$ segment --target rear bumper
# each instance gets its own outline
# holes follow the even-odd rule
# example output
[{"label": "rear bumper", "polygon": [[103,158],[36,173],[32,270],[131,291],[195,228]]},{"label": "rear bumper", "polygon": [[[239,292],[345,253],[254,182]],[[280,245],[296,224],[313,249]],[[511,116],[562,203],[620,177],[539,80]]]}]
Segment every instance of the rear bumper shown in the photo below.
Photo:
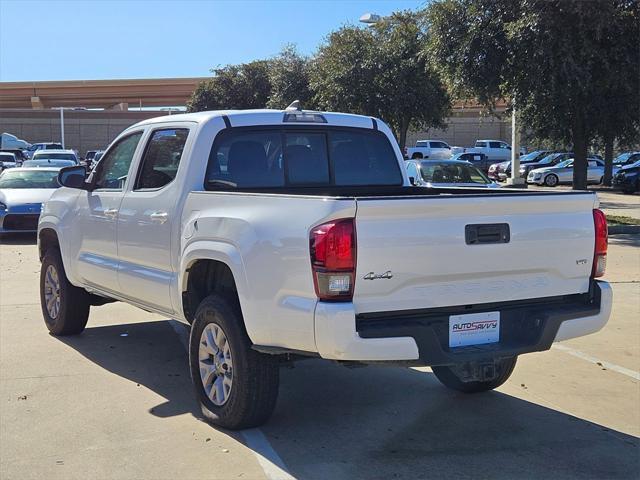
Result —
[{"label": "rear bumper", "polygon": [[[318,303],[315,315],[316,346],[321,357],[336,360],[371,362],[390,361],[416,361],[424,365],[445,365],[518,355],[531,352],[548,350],[553,342],[586,335],[599,331],[609,319],[613,297],[611,288],[607,282],[595,281],[589,293],[559,297],[459,307],[409,311],[374,313],[355,315],[352,303]],[[448,348],[448,316],[464,313],[475,313],[489,311],[501,311],[500,342],[476,346]]]}]

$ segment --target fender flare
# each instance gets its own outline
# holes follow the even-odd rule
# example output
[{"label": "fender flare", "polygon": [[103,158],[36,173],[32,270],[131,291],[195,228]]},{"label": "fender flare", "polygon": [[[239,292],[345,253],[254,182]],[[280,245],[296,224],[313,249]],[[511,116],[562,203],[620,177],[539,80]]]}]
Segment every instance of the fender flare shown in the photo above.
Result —
[{"label": "fender flare", "polygon": [[228,266],[232,273],[238,295],[241,309],[245,323],[245,327],[252,342],[254,337],[250,323],[247,319],[253,317],[250,310],[251,298],[245,267],[240,253],[236,246],[230,243],[213,240],[196,240],[185,247],[181,255],[178,279],[178,292],[180,299],[181,310],[183,315],[182,300],[182,292],[186,291],[188,276],[188,270],[196,261],[203,260],[209,260],[218,261]]},{"label": "fender flare", "polygon": [[66,275],[70,283],[76,286],[80,286],[80,283],[76,277],[75,271],[72,267],[68,253],[68,245],[62,240],[62,236],[60,230],[61,225],[58,217],[51,215],[45,215],[40,217],[37,234],[37,242],[38,254],[40,255],[41,242],[40,233],[44,230],[51,230],[55,233],[57,238],[62,260]]}]

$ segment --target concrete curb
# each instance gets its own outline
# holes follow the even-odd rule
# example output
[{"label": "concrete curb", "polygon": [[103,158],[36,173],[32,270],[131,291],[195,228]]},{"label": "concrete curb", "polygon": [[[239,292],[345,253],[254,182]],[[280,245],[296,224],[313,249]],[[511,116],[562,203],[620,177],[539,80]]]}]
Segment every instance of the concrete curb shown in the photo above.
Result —
[{"label": "concrete curb", "polygon": [[625,234],[636,234],[640,233],[640,225],[608,225],[608,235]]}]

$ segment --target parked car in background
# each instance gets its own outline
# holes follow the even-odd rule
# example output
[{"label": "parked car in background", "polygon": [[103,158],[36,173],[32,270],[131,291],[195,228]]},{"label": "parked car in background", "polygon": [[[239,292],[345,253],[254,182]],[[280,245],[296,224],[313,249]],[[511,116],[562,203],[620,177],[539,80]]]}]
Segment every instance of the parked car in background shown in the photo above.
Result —
[{"label": "parked car in background", "polygon": [[19,165],[20,167],[23,161],[28,159],[28,157],[24,152],[23,150],[17,149],[0,149],[0,153],[4,152],[13,154],[15,156],[18,167]]},{"label": "parked car in background", "polygon": [[[511,160],[509,160],[495,164],[489,167],[489,175],[491,179],[498,181],[504,181],[511,176]],[[544,150],[536,151],[520,156],[520,162],[521,166],[525,164],[536,163],[546,156],[554,152],[545,150]]]},{"label": "parked car in background", "polygon": [[495,188],[500,186],[493,182],[480,170],[470,163],[465,161],[451,160],[443,160],[438,161],[428,160],[408,160],[405,164],[410,182],[415,186],[436,187],[472,187]]},{"label": "parked car in background", "polygon": [[20,232],[33,232],[37,230],[38,219],[41,211],[42,205],[60,185],[57,180],[60,168],[32,168],[18,167],[2,172],[0,176],[0,234]]},{"label": "parked car in background", "polygon": [[573,152],[553,152],[548,155],[537,161],[524,163],[520,165],[520,177],[527,179],[529,172],[535,169],[551,167],[559,163],[571,158],[574,156]]},{"label": "parked car in background", "polygon": [[99,160],[102,156],[104,152],[103,150],[95,150],[94,152],[93,150],[93,154],[91,157],[85,158],[85,164],[88,170],[91,170]]},{"label": "parked car in background", "polygon": [[[520,177],[527,179],[529,172],[535,169],[551,167],[565,161],[566,160],[574,158],[574,152],[555,152],[545,157],[541,160],[537,162],[529,162],[520,165]],[[596,154],[590,154],[587,159],[590,160],[604,162],[601,156]]]},{"label": "parked car in background", "polygon": [[422,158],[427,159],[435,159],[437,160],[450,158],[452,154],[450,146],[446,142],[437,140],[417,140],[415,147],[411,147],[406,150],[405,157],[411,159],[418,159]]},{"label": "parked car in background", "polygon": [[23,167],[35,168],[48,167],[56,168],[60,168],[77,165],[76,161],[70,160],[61,159],[39,158],[34,159],[23,162]]},{"label": "parked car in background", "polygon": [[[573,167],[574,159],[572,158],[549,167],[536,169],[529,172],[526,181],[531,184],[545,185],[550,187],[554,187],[560,184],[572,183],[573,179]],[[598,184],[602,183],[604,172],[604,161],[593,158],[588,159],[587,176],[587,183],[592,184]]]},{"label": "parked car in background", "polygon": [[40,150],[47,150],[51,149],[58,150],[64,149],[63,148],[62,144],[53,142],[42,142],[38,143],[33,143],[26,151],[29,158],[32,158],[35,153]]},{"label": "parked car in background", "polygon": [[508,143],[498,140],[477,140],[474,147],[468,148],[465,149],[465,153],[481,153],[486,155],[488,159],[495,162],[509,160],[511,157],[511,147]]},{"label": "parked car in background", "polygon": [[17,160],[14,154],[9,152],[0,152],[0,172],[6,169],[10,168],[14,168],[18,166]]},{"label": "parked car in background", "polygon": [[97,151],[98,150],[88,150],[85,155],[84,160],[88,165],[90,161],[92,161]]},{"label": "parked car in background", "polygon": [[612,183],[614,188],[622,190],[625,193],[632,193],[640,191],[640,160],[635,162],[635,163],[621,167],[613,177]]},{"label": "parked car in background", "polygon": [[42,150],[35,152],[31,159],[32,160],[66,160],[73,161],[76,165],[80,163],[74,150],[64,150],[60,149],[56,150],[50,149],[46,150]]},{"label": "parked car in background", "polygon": [[640,160],[640,152],[624,152],[619,155],[612,160],[614,172],[618,169],[624,166],[633,164]]},{"label": "parked car in background", "polygon": [[479,153],[468,153],[459,153],[451,157],[451,160],[464,161],[470,163],[477,168],[486,173],[492,163],[485,154]]}]

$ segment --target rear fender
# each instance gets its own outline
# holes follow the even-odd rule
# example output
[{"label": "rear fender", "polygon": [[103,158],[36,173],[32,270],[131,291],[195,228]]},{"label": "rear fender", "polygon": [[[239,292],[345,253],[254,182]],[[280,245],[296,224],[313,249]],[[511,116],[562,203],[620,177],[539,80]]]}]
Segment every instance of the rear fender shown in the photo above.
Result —
[{"label": "rear fender", "polygon": [[178,291],[180,295],[186,290],[189,269],[197,260],[209,260],[218,261],[227,265],[232,272],[247,333],[254,344],[267,343],[268,333],[261,333],[265,330],[257,324],[255,313],[251,311],[251,298],[248,286],[245,268],[240,253],[234,245],[223,242],[211,240],[198,240],[187,245],[181,257],[180,268],[180,274],[178,278]]}]

